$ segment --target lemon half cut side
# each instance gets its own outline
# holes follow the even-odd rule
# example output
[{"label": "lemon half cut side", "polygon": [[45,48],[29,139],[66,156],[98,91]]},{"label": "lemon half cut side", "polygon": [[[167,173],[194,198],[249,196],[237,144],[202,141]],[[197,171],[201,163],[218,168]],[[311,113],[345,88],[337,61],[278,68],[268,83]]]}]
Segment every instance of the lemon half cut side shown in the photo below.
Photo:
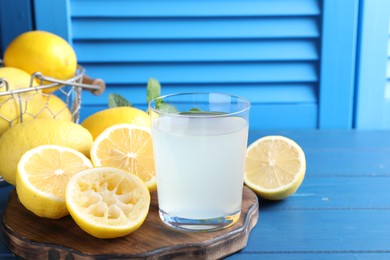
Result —
[{"label": "lemon half cut side", "polygon": [[81,228],[91,235],[100,238],[112,238],[121,237],[133,232],[139,228],[145,220],[149,210],[150,202],[150,194],[148,188],[140,178],[135,175],[120,169],[109,167],[99,167],[82,171],[74,175],[69,182],[66,191],[66,205],[72,217],[79,226]]},{"label": "lemon half cut side", "polygon": [[84,169],[92,168],[92,163],[85,155],[78,151],[70,148],[56,145],[41,145],[29,150],[22,156],[18,165],[16,177],[16,189],[20,202],[30,211],[41,217],[56,219],[63,217],[69,214],[66,207],[65,200],[65,192],[66,186],[71,176]]},{"label": "lemon half cut side", "polygon": [[294,141],[286,137],[280,136],[267,136],[257,140],[248,147],[246,154],[244,176],[244,183],[253,190],[260,196],[265,199],[274,200],[280,200],[288,197],[297,191],[301,184],[304,178],[306,170],[306,160],[304,152],[300,146]]},{"label": "lemon half cut side", "polygon": [[16,183],[15,179],[17,170],[17,167],[21,157],[25,152],[37,146],[50,144],[68,147],[82,152],[84,155],[89,156],[90,151],[93,141],[92,137],[88,130],[84,128],[80,125],[73,122],[53,119],[54,118],[39,118],[18,124],[10,128],[1,135],[0,142],[0,175],[10,184],[15,185]]},{"label": "lemon half cut side", "polygon": [[113,167],[121,169],[134,174],[141,178],[146,184],[150,191],[156,190],[156,178],[154,162],[153,146],[150,128],[133,124],[117,124],[105,129],[94,141],[91,148],[91,158],[92,162],[95,167]]}]

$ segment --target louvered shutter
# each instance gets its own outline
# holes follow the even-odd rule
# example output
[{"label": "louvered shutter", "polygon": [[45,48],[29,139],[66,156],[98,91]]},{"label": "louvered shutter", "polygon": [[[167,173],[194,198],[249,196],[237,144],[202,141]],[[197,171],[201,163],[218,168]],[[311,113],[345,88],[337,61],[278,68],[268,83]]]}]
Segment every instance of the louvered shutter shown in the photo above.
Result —
[{"label": "louvered shutter", "polygon": [[361,23],[359,43],[360,46],[358,54],[359,60],[356,75],[356,89],[357,87],[356,100],[355,127],[362,129],[390,129],[390,91],[389,80],[390,76],[389,61],[389,46],[390,6],[390,1],[386,0],[378,0],[374,1],[366,0],[361,0],[362,9],[361,14]]},{"label": "louvered shutter", "polygon": [[5,50],[9,43],[16,37],[23,32],[32,30],[33,26],[32,17],[31,2],[28,0],[17,0],[19,1],[11,0],[1,0],[0,3],[0,59],[2,59]]},{"label": "louvered shutter", "polygon": [[[387,45],[387,61],[386,78],[385,97],[385,112],[383,116],[384,118],[384,128],[390,129],[390,18],[389,19],[389,25]],[[390,13],[389,16],[390,17]]]},{"label": "louvered shutter", "polygon": [[[326,66],[325,75],[334,75],[331,61],[322,61],[322,53],[331,51],[334,46],[323,41],[323,30],[329,38],[333,35],[332,23],[325,23],[330,26],[323,28],[324,18],[322,0],[234,0],[191,1],[168,0],[155,1],[93,0],[35,0],[35,7],[37,28],[51,30],[68,38],[76,50],[80,64],[84,66],[90,76],[103,78],[108,86],[104,95],[97,97],[85,92],[83,100],[82,118],[107,106],[107,94],[116,93],[124,95],[137,107],[146,110],[146,82],[152,76],[162,83],[164,93],[200,91],[226,92],[246,97],[252,102],[251,129],[339,127],[349,128],[351,124],[352,88],[349,82],[334,104],[333,100],[338,79],[332,76],[335,83],[320,76]],[[348,7],[356,0],[335,1],[329,0],[334,6],[343,1],[343,8]],[[58,27],[48,18],[49,14],[57,20]],[[350,77],[352,62],[344,73]],[[336,42],[343,36],[339,33],[334,38]],[[340,103],[348,100],[345,109]],[[331,7],[327,12],[334,13]],[[328,16],[327,22],[334,19]]]}]

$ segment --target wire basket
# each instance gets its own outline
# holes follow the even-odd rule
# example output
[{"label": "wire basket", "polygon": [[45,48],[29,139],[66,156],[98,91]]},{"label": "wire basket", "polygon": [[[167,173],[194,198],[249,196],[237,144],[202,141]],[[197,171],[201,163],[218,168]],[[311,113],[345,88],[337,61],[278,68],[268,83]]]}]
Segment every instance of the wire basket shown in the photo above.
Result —
[{"label": "wire basket", "polygon": [[[39,72],[32,74],[29,87],[11,90],[10,91],[9,83],[6,78],[0,78],[0,124],[4,124],[4,121],[8,123],[10,127],[31,118],[39,118],[39,115],[45,111],[46,116],[48,112],[53,118],[57,118],[64,110],[69,109],[71,116],[71,120],[76,123],[79,123],[82,98],[82,90],[86,89],[92,92],[93,94],[98,95],[104,92],[105,84],[103,80],[99,79],[94,80],[90,78],[85,74],[85,70],[82,66],[78,66],[75,77],[67,80],[60,80],[43,75]],[[1,112],[2,105],[4,108],[7,102],[12,102],[12,104],[18,107],[17,112],[10,117],[5,116]],[[56,109],[56,111],[52,110],[49,105],[50,99],[54,95],[66,103],[62,108]],[[40,96],[46,101],[40,105],[39,109],[35,109],[32,113],[28,102],[37,97]],[[56,88],[57,90],[51,93],[45,92],[44,89]],[[33,83],[34,81],[38,81],[39,85],[34,87]],[[2,67],[2,63],[0,59],[0,67]]]}]

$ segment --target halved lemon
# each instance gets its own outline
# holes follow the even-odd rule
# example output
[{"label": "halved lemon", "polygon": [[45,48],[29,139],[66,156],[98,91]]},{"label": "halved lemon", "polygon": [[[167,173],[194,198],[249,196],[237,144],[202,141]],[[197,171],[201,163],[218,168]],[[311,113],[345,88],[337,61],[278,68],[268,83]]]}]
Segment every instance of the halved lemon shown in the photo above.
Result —
[{"label": "halved lemon", "polygon": [[82,171],[74,175],[69,182],[66,191],[66,205],[72,217],[79,226],[85,231],[91,235],[100,238],[114,238],[124,236],[138,229],[144,221],[148,213],[150,204],[150,194],[148,189],[144,182],[135,175],[119,169],[110,167],[100,167]]},{"label": "halved lemon", "polygon": [[305,155],[301,147],[295,142],[287,137],[279,136],[267,136],[257,140],[249,146],[246,153],[244,177],[245,184],[253,190],[260,196],[266,199],[273,200],[278,200],[286,198],[296,192],[304,179],[306,168],[306,162]]},{"label": "halved lemon", "polygon": [[41,145],[30,150],[24,153],[19,162],[16,177],[16,189],[20,202],[29,210],[41,217],[56,219],[60,218],[69,214],[66,207],[65,198],[65,192],[66,186],[71,176],[84,169],[92,168],[92,163],[84,154],[73,149],[56,145]]},{"label": "halved lemon", "polygon": [[149,190],[152,191],[156,189],[156,179],[154,161],[152,140],[150,128],[132,124],[118,124],[107,128],[96,138],[91,148],[91,158],[93,165],[98,167],[100,166],[113,167],[121,169],[134,174],[141,178],[146,184]]}]

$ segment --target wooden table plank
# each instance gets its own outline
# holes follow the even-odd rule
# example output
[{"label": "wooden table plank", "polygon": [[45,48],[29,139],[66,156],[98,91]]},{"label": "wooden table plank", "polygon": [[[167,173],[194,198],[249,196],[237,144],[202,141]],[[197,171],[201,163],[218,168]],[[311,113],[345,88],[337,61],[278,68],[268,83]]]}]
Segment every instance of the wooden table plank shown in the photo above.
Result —
[{"label": "wooden table plank", "polygon": [[348,210],[357,209],[374,209],[372,210],[383,209],[390,210],[390,194],[389,190],[390,184],[390,177],[315,177],[306,177],[301,186],[295,194],[284,200],[275,202],[259,199],[260,211],[265,210],[288,210],[293,209],[297,210],[318,209],[327,210],[338,209],[344,209]]},{"label": "wooden table plank", "polygon": [[248,142],[251,143],[261,137],[268,135],[283,135],[294,140],[306,149],[315,149],[320,150],[333,149],[356,148],[360,149],[371,148],[390,148],[390,131],[382,130],[371,131],[357,130],[309,130],[298,129],[300,130],[259,130],[250,132]]},{"label": "wooden table plank", "polygon": [[365,253],[355,252],[341,253],[333,252],[335,253],[319,252],[313,253],[307,252],[295,253],[289,252],[267,253],[263,253],[259,254],[257,253],[253,253],[241,252],[240,254],[236,254],[228,257],[226,260],[257,260],[261,259],[284,260],[325,260],[329,259],[348,260],[365,259],[386,260],[390,259],[390,253]]},{"label": "wooden table plank", "polygon": [[318,150],[304,149],[306,155],[307,165],[307,174],[326,176],[352,176],[350,177],[359,176],[372,176],[383,175],[390,176],[390,145],[388,149],[382,148],[374,149],[374,148],[362,150],[361,149],[357,150],[352,149],[344,150]]},{"label": "wooden table plank", "polygon": [[351,253],[355,252],[368,253],[390,253],[390,210],[261,210],[259,216],[259,220],[251,235],[251,238],[243,252],[260,254],[267,253]]}]

